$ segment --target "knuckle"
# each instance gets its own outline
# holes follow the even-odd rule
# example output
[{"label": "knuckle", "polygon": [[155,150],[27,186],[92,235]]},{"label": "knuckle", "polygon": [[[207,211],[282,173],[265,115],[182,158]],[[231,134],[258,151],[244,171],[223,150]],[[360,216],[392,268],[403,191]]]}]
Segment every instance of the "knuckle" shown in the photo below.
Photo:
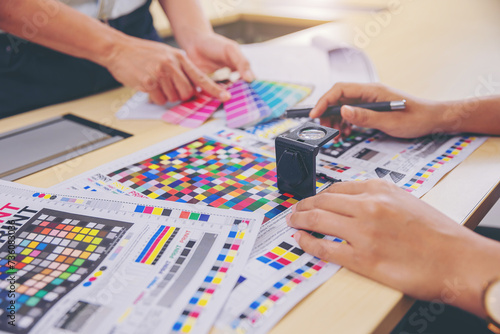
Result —
[{"label": "knuckle", "polygon": [[158,84],[154,77],[148,75],[143,78],[142,79],[140,84],[144,89],[146,91],[151,91],[157,88],[158,86]]},{"label": "knuckle", "polygon": [[317,209],[313,209],[307,213],[307,217],[305,221],[305,227],[310,230],[315,230],[315,229],[319,224],[319,222],[321,218],[321,211]]},{"label": "knuckle", "polygon": [[325,245],[325,243],[319,241],[315,243],[314,251],[313,251],[315,256],[321,259],[327,259],[329,256],[329,250]]},{"label": "knuckle", "polygon": [[373,219],[378,219],[382,217],[384,212],[384,205],[380,201],[378,198],[372,198],[366,201],[365,202],[365,206],[364,204],[365,212]]}]

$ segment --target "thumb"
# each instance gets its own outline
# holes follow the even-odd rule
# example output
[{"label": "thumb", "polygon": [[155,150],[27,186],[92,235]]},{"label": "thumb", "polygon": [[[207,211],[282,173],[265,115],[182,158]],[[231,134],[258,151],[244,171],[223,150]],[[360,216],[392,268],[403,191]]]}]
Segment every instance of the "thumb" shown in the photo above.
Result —
[{"label": "thumb", "polygon": [[344,105],[341,109],[341,114],[344,119],[357,126],[371,128],[379,128],[380,125],[382,125],[383,117],[384,115],[375,111],[357,107],[347,106],[349,105]]}]

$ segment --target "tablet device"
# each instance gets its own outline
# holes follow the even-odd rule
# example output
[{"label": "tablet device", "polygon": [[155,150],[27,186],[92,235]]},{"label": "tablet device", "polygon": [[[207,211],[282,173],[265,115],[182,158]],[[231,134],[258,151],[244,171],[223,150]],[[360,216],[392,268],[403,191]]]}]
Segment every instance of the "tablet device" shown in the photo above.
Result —
[{"label": "tablet device", "polygon": [[0,151],[2,155],[0,162],[0,179],[12,181],[65,161],[79,156],[129,137],[132,135],[70,114],[44,121],[5,133],[0,134]]}]

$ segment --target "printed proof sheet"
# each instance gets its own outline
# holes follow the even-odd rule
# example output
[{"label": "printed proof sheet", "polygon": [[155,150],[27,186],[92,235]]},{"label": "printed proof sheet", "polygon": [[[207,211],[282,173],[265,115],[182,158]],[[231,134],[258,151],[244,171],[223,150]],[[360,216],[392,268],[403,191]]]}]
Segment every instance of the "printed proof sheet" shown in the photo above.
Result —
[{"label": "printed proof sheet", "polygon": [[[133,196],[204,205],[210,207],[261,213],[266,217],[248,262],[216,323],[216,328],[223,331],[253,333],[260,333],[268,330],[299,301],[330,277],[340,268],[336,265],[324,262],[302,251],[292,237],[295,230],[287,227],[284,217],[290,212],[290,207],[299,201],[291,195],[279,193],[276,184],[276,169],[273,139],[278,135],[299,125],[303,120],[285,119],[244,129],[229,129],[220,124],[214,123],[150,147],[98,168],[59,185],[59,189],[86,190],[101,193],[125,194]],[[318,157],[318,171],[332,178],[343,181],[376,178],[384,178],[420,197],[435,184],[443,175],[454,167],[483,142],[484,138],[469,136],[428,137],[409,140],[398,140],[371,129],[355,129],[351,136],[336,144],[330,143],[325,146]],[[318,192],[332,184],[319,176],[317,182]],[[315,237],[341,242],[339,238],[313,233]]]},{"label": "printed proof sheet", "polygon": [[264,217],[253,213],[205,208],[186,204],[102,195],[97,198],[81,195],[66,195],[8,183],[0,181],[0,331],[11,333],[203,333],[208,332],[243,270]]}]

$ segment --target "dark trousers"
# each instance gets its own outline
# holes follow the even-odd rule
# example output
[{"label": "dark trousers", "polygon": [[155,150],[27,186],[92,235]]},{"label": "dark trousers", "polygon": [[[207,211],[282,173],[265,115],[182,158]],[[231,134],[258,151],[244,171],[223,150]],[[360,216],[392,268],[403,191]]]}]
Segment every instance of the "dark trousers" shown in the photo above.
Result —
[{"label": "dark trousers", "polygon": [[[448,305],[422,301],[417,301],[391,333],[392,334],[446,334],[450,333],[457,334],[463,333],[480,334],[493,334],[488,330],[486,321],[460,309]],[[500,241],[500,229],[496,228],[479,226],[474,231],[484,236],[495,240]]]},{"label": "dark trousers", "polygon": [[[119,86],[119,84],[104,67],[83,59],[72,57],[24,40],[8,34],[0,34],[0,118],[42,107],[90,95]],[[150,1],[130,14],[108,22],[110,26],[119,30],[129,35],[151,40],[161,41],[153,25],[152,17],[149,12]]]}]

